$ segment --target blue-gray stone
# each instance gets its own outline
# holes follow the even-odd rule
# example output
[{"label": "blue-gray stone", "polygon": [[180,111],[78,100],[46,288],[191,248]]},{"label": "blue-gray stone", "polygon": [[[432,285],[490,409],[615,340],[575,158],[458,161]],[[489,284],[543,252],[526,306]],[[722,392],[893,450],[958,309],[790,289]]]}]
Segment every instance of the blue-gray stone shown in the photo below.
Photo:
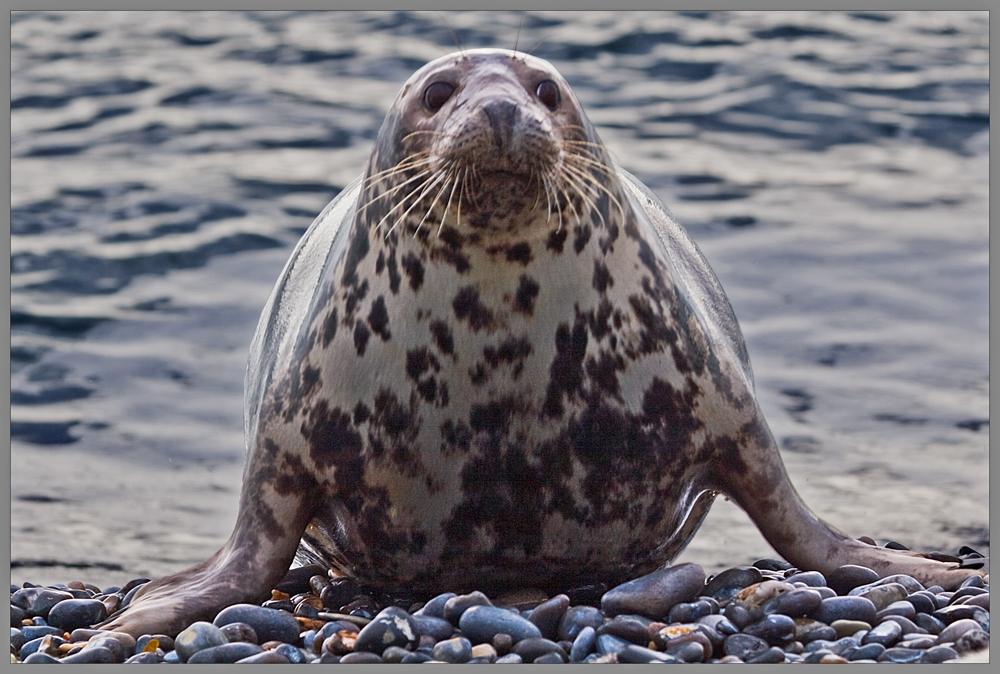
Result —
[{"label": "blue-gray stone", "polygon": [[61,628],[66,631],[72,631],[78,628],[88,627],[104,620],[107,616],[107,608],[101,601],[92,599],[78,599],[74,598],[62,601],[53,606],[47,615],[47,620],[51,625]]},{"label": "blue-gray stone", "polygon": [[513,652],[521,657],[524,662],[534,662],[538,657],[551,653],[557,653],[562,657],[564,662],[566,657],[559,644],[547,639],[540,637],[533,637],[519,641],[515,644]]},{"label": "blue-gray stone", "polygon": [[464,663],[471,659],[472,655],[472,645],[469,640],[464,637],[457,637],[438,642],[433,649],[433,659],[450,663]]},{"label": "blue-gray stone", "polygon": [[93,647],[91,648],[85,648],[74,654],[61,659],[62,664],[108,663],[109,664],[120,662],[115,656],[108,648],[100,647]]},{"label": "blue-gray stone", "polygon": [[25,644],[27,640],[21,630],[13,627],[11,629],[11,636],[10,643],[12,648],[15,652],[21,648]]},{"label": "blue-gray stone", "polygon": [[200,650],[229,643],[219,626],[203,621],[199,621],[194,623],[177,635],[175,639],[174,650],[181,662],[186,662],[189,658]]},{"label": "blue-gray stone", "polygon": [[617,662],[625,664],[666,663],[678,663],[683,661],[673,656],[633,644],[629,644],[617,652]]},{"label": "blue-gray stone", "polygon": [[925,650],[900,648],[899,647],[886,649],[877,659],[878,662],[909,663],[919,661],[925,652]]},{"label": "blue-gray stone", "polygon": [[236,661],[236,664],[290,664],[290,661],[281,653],[276,650],[266,650],[246,657]]},{"label": "blue-gray stone", "polygon": [[822,597],[819,592],[809,589],[798,589],[781,593],[765,603],[762,608],[765,615],[780,614],[793,618],[802,617],[810,617],[818,611],[822,602]]},{"label": "blue-gray stone", "polygon": [[284,611],[264,607],[251,604],[236,604],[223,609],[212,623],[218,627],[233,623],[242,622],[253,628],[259,643],[265,643],[269,641],[278,641],[295,645],[299,641],[300,627],[294,616]]},{"label": "blue-gray stone", "polygon": [[32,625],[22,627],[20,631],[24,638],[24,643],[50,634],[61,636],[65,631],[56,627],[48,626],[38,626]]},{"label": "blue-gray stone", "polygon": [[47,637],[51,637],[53,645],[57,647],[67,642],[62,637],[51,635],[47,635],[26,642],[20,649],[20,656],[23,660],[29,655],[35,653],[41,645],[42,641]]},{"label": "blue-gray stone", "polygon": [[862,644],[878,643],[887,648],[892,646],[901,638],[903,631],[901,625],[895,621],[888,620],[872,628],[865,636],[862,640]]},{"label": "blue-gray stone", "polygon": [[697,622],[701,618],[713,614],[713,606],[706,601],[696,601],[694,602],[683,602],[672,607],[669,612],[666,622],[668,624]]},{"label": "blue-gray stone", "polygon": [[768,643],[762,639],[758,637],[746,634],[738,633],[726,637],[723,646],[723,653],[726,655],[733,655],[743,660],[765,651],[769,648]]},{"label": "blue-gray stone", "polygon": [[959,653],[953,648],[946,646],[935,646],[925,651],[919,662],[929,664],[938,664],[959,658]]},{"label": "blue-gray stone", "polygon": [[585,626],[579,633],[573,643],[570,654],[570,662],[580,662],[593,651],[596,641],[596,630],[591,626]]},{"label": "blue-gray stone", "polygon": [[885,577],[864,585],[858,586],[850,590],[848,596],[857,596],[865,593],[878,586],[892,584],[899,584],[903,586],[907,594],[914,593],[925,589],[921,583],[911,576],[904,574],[897,574]]},{"label": "blue-gray stone", "polygon": [[533,664],[562,664],[566,662],[566,658],[564,654],[560,652],[551,652],[539,656],[532,661]]},{"label": "blue-gray stone", "polygon": [[464,595],[458,595],[447,600],[444,605],[442,617],[455,625],[459,624],[460,618],[465,611],[474,606],[488,606],[493,607],[492,603],[486,595],[478,591],[474,591]]},{"label": "blue-gray stone", "polygon": [[11,623],[11,627],[18,628],[22,626],[24,619],[28,617],[27,611],[24,608],[11,604],[10,611]]},{"label": "blue-gray stone", "polygon": [[132,653],[127,651],[125,644],[117,638],[108,636],[106,637],[93,638],[84,646],[84,650],[100,647],[109,650],[114,656],[116,662],[121,663]]},{"label": "blue-gray stone", "polygon": [[651,621],[640,616],[632,616],[620,615],[602,624],[597,630],[597,635],[609,634],[639,645],[646,645],[649,641],[649,626]]},{"label": "blue-gray stone", "polygon": [[763,577],[759,569],[753,566],[746,567],[736,567],[728,569],[715,576],[712,580],[707,583],[702,593],[718,600],[728,600],[740,590],[762,581]]},{"label": "blue-gray stone", "polygon": [[869,599],[857,596],[839,596],[822,600],[820,607],[813,617],[822,622],[829,624],[839,619],[854,620],[859,620],[873,625],[876,620],[876,607]]},{"label": "blue-gray stone", "polygon": [[878,578],[878,574],[865,566],[859,566],[855,564],[846,564],[835,569],[827,575],[826,580],[827,586],[832,588],[838,594],[846,594],[855,588],[875,582]]},{"label": "blue-gray stone", "polygon": [[19,590],[11,596],[11,604],[24,609],[29,616],[37,616],[46,617],[53,606],[65,600],[74,599],[71,593],[65,591],[39,587],[32,587]]},{"label": "blue-gray stone", "polygon": [[875,660],[887,649],[882,644],[876,643],[872,643],[858,647],[841,655],[850,661],[863,660]]},{"label": "blue-gray stone", "polygon": [[583,605],[569,607],[564,615],[559,627],[559,640],[568,641],[573,641],[584,627],[590,626],[596,629],[604,623],[604,615],[595,607]]},{"label": "blue-gray stone", "polygon": [[785,582],[791,583],[800,582],[813,587],[822,587],[827,585],[827,581],[823,574],[817,571],[806,571],[799,572],[785,578]]},{"label": "blue-gray stone", "polygon": [[528,620],[538,627],[543,637],[551,639],[558,639],[558,628],[564,614],[569,606],[570,601],[568,596],[564,594],[559,594],[536,606],[528,616]]},{"label": "blue-gray stone", "polygon": [[666,654],[680,661],[690,663],[699,663],[704,660],[706,651],[705,646],[701,642],[693,640],[674,645],[668,642],[667,647]]},{"label": "blue-gray stone", "polygon": [[263,648],[256,644],[244,642],[232,642],[200,650],[189,657],[186,662],[190,664],[231,664],[243,659],[263,652]]},{"label": "blue-gray stone", "polygon": [[416,614],[412,616],[418,635],[425,635],[433,637],[437,641],[441,641],[450,637],[455,628],[451,623],[443,619],[427,615]]},{"label": "blue-gray stone", "polygon": [[340,664],[377,664],[381,663],[381,659],[379,655],[373,652],[361,651],[356,651],[345,655],[340,660]]},{"label": "blue-gray stone", "polygon": [[444,607],[447,601],[452,598],[458,596],[453,592],[448,592],[436,596],[430,600],[413,615],[429,616],[439,618],[443,618]]},{"label": "blue-gray stone", "polygon": [[763,639],[770,646],[783,646],[793,642],[795,635],[795,624],[792,618],[781,614],[772,614],[755,623],[749,625],[743,629],[743,633]]},{"label": "blue-gray stone", "polygon": [[930,614],[926,613],[918,613],[915,619],[914,623],[931,634],[939,634],[946,627],[945,624]]},{"label": "blue-gray stone", "polygon": [[515,653],[511,653],[497,659],[494,664],[521,664],[524,662],[520,655]]},{"label": "blue-gray stone", "polygon": [[509,635],[515,643],[525,639],[542,637],[542,633],[535,624],[518,614],[499,607],[480,605],[475,605],[465,610],[462,614],[458,624],[462,634],[475,644],[484,643],[490,643],[497,634],[504,633]]},{"label": "blue-gray stone", "polygon": [[22,660],[22,664],[60,664],[60,660],[46,653],[40,653],[34,652]]},{"label": "blue-gray stone", "polygon": [[780,647],[773,646],[762,652],[753,655],[745,660],[748,664],[774,664],[784,662],[785,658],[785,653]]},{"label": "blue-gray stone", "polygon": [[359,632],[355,642],[355,651],[365,651],[380,654],[389,646],[398,646],[406,648],[414,648],[419,642],[419,638],[413,618],[403,609],[393,606],[389,606],[377,614],[372,621]]},{"label": "blue-gray stone", "polygon": [[164,655],[162,652],[152,651],[147,652],[141,652],[132,656],[125,661],[125,664],[158,664],[164,661]]},{"label": "blue-gray stone", "polygon": [[702,568],[695,564],[685,563],[661,569],[613,588],[602,596],[601,607],[608,617],[622,613],[643,615],[655,619],[660,619],[668,615],[671,608],[679,603],[692,601],[705,587],[705,574]]},{"label": "blue-gray stone", "polygon": [[602,634],[597,636],[596,643],[596,652],[603,654],[607,654],[617,652],[631,643],[627,640],[608,634]]}]

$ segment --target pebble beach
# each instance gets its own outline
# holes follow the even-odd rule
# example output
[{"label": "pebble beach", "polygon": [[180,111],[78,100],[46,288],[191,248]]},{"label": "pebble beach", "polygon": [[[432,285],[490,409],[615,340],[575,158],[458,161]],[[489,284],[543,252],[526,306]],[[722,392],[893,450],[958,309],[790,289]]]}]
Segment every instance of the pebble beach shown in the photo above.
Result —
[{"label": "pebble beach", "polygon": [[[11,587],[11,661],[30,663],[257,663],[280,664],[319,663],[478,663],[487,664],[634,663],[860,663],[943,663],[989,648],[989,577],[972,576],[955,591],[925,586],[907,574],[881,578],[869,568],[846,564],[828,575],[800,570],[780,560],[762,559],[750,566],[734,567],[708,578],[701,567],[690,562],[668,567],[610,589],[596,584],[552,596],[527,589],[491,597],[480,591],[443,593],[424,602],[366,592],[351,579],[335,578],[316,565],[292,569],[263,605],[239,604],[222,609],[212,622],[195,622],[175,636],[156,634],[138,637],[90,628],[126,605],[145,579],[106,589],[78,582],[51,587]],[[971,568],[981,568],[986,560],[969,548],[953,560]]]},{"label": "pebble beach", "polygon": [[11,161],[11,662],[466,662],[481,663],[804,662],[946,662],[989,646],[989,576],[948,592],[900,575],[878,581],[870,570],[847,566],[827,577],[782,563],[739,509],[719,498],[698,534],[671,567],[618,587],[565,588],[563,594],[471,592],[428,598],[385,597],[314,567],[292,571],[263,606],[237,605],[174,636],[109,634],[92,628],[128,603],[141,583],[204,560],[223,543],[235,520],[243,461],[242,391],[247,352],[260,310],[294,243],[327,202],[362,170],[382,118],[403,81],[421,65],[462,45],[533,48],[565,75],[616,160],[658,194],[697,241],[725,287],[746,337],[760,402],[796,488],[822,518],[853,536],[889,537],[973,567],[989,556],[988,477],[988,15],[981,12],[786,12],[520,13],[16,12],[12,15]]}]

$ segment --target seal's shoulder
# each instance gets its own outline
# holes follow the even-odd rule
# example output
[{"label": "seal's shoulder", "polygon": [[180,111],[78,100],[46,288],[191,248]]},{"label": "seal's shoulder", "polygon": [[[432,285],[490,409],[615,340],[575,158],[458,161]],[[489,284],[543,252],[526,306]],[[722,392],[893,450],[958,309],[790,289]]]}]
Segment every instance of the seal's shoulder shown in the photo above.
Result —
[{"label": "seal's shoulder", "polygon": [[717,277],[695,242],[655,194],[628,172],[616,165],[615,168],[636,213],[640,227],[645,225],[653,231],[671,268],[678,290],[685,296],[712,336],[717,349],[721,346],[729,349],[733,357],[739,364],[749,388],[753,391],[753,376],[748,355],[740,328],[730,303]]}]

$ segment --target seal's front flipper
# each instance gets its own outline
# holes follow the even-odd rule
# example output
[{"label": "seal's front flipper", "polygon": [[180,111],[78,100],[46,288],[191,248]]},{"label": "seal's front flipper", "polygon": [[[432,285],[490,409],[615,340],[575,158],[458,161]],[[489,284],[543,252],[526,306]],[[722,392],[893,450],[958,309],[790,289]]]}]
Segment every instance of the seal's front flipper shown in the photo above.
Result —
[{"label": "seal's front flipper", "polygon": [[741,449],[742,465],[730,467],[723,479],[725,483],[723,491],[744,509],[764,536],[780,555],[800,569],[821,571],[824,575],[847,563],[872,568],[881,578],[900,573],[911,576],[927,587],[938,584],[946,590],[954,590],[968,577],[985,574],[973,568],[961,568],[958,563],[942,561],[911,551],[878,547],[849,537],[829,526],[815,515],[796,492],[788,477],[770,431],[761,421],[759,427],[742,435],[746,444]]},{"label": "seal's front flipper", "polygon": [[136,638],[144,634],[165,634],[173,637],[197,620],[210,621],[225,607],[238,603],[261,603],[286,574],[302,534],[313,513],[315,488],[301,481],[305,478],[294,470],[294,464],[272,456],[266,451],[258,451],[247,470],[243,484],[237,525],[227,543],[208,560],[182,571],[145,584],[137,591],[129,605],[97,627],[127,633]]}]

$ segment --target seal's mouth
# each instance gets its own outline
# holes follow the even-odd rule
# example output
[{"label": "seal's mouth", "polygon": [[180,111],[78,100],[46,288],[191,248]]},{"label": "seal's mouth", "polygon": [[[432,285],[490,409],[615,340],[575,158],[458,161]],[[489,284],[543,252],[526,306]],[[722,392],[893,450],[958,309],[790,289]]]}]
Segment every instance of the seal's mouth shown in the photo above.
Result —
[{"label": "seal's mouth", "polygon": [[426,226],[440,235],[446,224],[460,231],[471,227],[482,232],[494,229],[508,233],[513,229],[549,225],[557,231],[578,221],[595,218],[605,221],[613,209],[623,212],[617,175],[597,142],[573,139],[554,139],[552,146],[533,153],[529,159],[516,160],[505,148],[488,147],[482,152],[468,152],[450,156],[432,147],[409,153],[393,167],[369,175],[358,210],[374,205],[381,214],[375,227],[387,237],[398,227],[416,237]]}]

